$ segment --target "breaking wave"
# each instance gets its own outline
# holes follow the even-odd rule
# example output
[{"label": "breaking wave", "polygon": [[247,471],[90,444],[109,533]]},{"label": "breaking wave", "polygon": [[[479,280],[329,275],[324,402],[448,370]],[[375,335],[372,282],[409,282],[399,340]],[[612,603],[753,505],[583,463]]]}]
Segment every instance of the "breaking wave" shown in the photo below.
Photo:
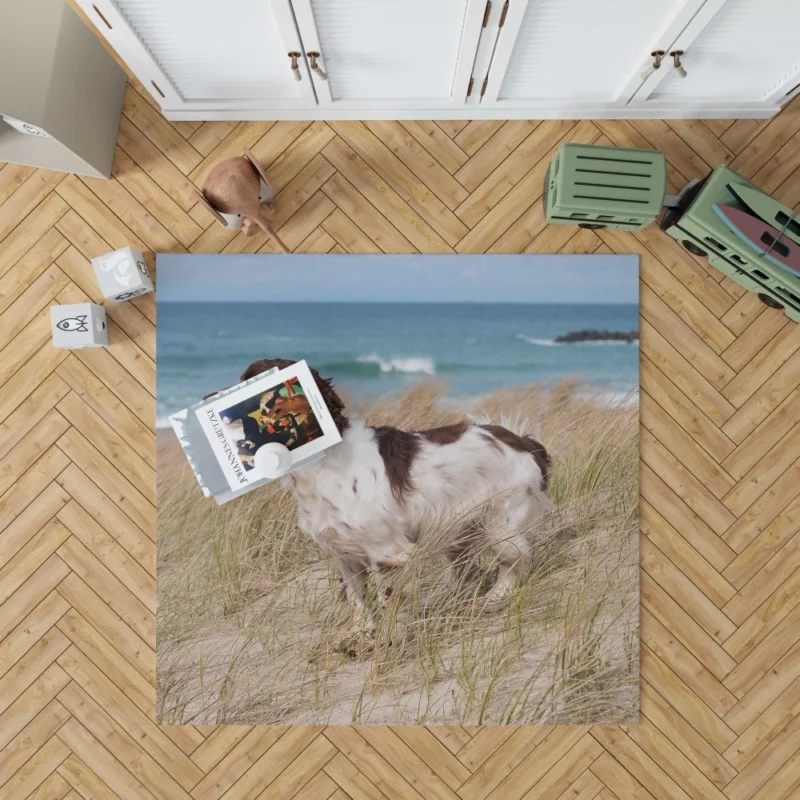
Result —
[{"label": "breaking wave", "polygon": [[394,372],[436,375],[436,365],[433,359],[427,356],[397,356],[386,359],[374,353],[356,358],[358,364],[372,364],[377,365],[381,373],[390,373]]},{"label": "breaking wave", "polygon": [[322,373],[329,372],[335,375],[347,375],[355,377],[377,377],[383,374],[401,373],[432,376],[437,374],[437,366],[433,358],[426,356],[393,356],[386,358],[374,353],[358,357],[354,360],[340,362],[328,363],[318,367]]}]

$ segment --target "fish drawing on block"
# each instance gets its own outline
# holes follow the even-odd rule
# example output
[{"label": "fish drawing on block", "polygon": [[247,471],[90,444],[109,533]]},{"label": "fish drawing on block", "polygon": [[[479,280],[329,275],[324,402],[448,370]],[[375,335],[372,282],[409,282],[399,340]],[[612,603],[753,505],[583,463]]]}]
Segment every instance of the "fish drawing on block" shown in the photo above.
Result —
[{"label": "fish drawing on block", "polygon": [[730,183],[726,187],[733,196],[755,216],[772,226],[800,246],[800,215],[773,198],[769,195],[751,187],[742,184]]},{"label": "fish drawing on block", "polygon": [[86,323],[87,315],[81,315],[71,318],[66,318],[58,322],[56,327],[65,332],[88,332],[88,324]]},{"label": "fish drawing on block", "polygon": [[800,275],[800,246],[785,236],[778,230],[760,219],[727,204],[714,204],[713,208],[728,228],[749,245],[759,254],[777,266],[794,274]]}]

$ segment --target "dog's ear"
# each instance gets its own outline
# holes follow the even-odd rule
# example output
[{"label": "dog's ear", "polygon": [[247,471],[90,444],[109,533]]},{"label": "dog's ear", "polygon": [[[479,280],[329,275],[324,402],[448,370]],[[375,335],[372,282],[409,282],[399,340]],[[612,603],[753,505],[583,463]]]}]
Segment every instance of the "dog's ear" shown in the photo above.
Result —
[{"label": "dog's ear", "polygon": [[205,395],[202,399],[205,400],[210,398],[231,387],[225,387],[225,388],[213,391]]}]

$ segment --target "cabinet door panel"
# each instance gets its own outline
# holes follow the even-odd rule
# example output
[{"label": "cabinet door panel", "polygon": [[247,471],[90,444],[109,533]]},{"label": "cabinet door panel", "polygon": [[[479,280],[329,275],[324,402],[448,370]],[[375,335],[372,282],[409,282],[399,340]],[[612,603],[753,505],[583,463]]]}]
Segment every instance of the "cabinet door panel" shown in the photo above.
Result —
[{"label": "cabinet door panel", "polygon": [[313,81],[320,104],[333,103],[338,105],[399,107],[404,104],[421,105],[463,103],[485,3],[480,0],[291,0],[306,57],[311,52],[320,52],[319,64],[327,75],[327,81],[314,74]]},{"label": "cabinet door panel", "polygon": [[587,101],[607,102],[615,99],[631,73],[640,65],[642,52],[667,17],[677,14],[681,4],[649,0],[605,0],[601,2],[587,2],[583,0],[529,0],[513,52],[499,92],[499,99],[571,99]]},{"label": "cabinet door panel", "polygon": [[800,80],[800,0],[727,0],[694,40],[686,46],[682,61],[688,75],[683,79],[671,68],[649,96],[649,101],[658,102],[730,101],[751,102],[774,100]]},{"label": "cabinet door panel", "polygon": [[658,0],[529,0],[523,14],[519,12],[520,0],[511,0],[512,13],[517,5],[517,26],[507,25],[501,34],[490,74],[486,100],[517,104],[526,103],[625,103],[640,82],[633,80],[647,63],[651,52],[690,16],[702,0],[678,0],[669,3]]},{"label": "cabinet door panel", "polygon": [[[273,6],[265,0],[192,0],[188,2],[156,0],[99,0],[116,8],[149,56],[168,79],[184,106],[212,106],[215,102],[231,108],[240,105],[254,107],[265,105],[282,108],[316,104],[310,82],[294,80],[287,51],[294,48],[286,42]],[[287,0],[282,1],[291,20],[291,11]]]}]

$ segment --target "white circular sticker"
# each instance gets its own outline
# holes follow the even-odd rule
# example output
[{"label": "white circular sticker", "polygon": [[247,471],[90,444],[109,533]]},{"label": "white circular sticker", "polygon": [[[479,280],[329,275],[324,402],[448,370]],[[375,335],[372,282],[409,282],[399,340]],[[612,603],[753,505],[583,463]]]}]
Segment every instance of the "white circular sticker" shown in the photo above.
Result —
[{"label": "white circular sticker", "polygon": [[273,479],[283,476],[291,465],[291,454],[289,450],[286,446],[276,442],[270,442],[258,448],[255,453],[254,460],[255,469],[265,478]]}]

